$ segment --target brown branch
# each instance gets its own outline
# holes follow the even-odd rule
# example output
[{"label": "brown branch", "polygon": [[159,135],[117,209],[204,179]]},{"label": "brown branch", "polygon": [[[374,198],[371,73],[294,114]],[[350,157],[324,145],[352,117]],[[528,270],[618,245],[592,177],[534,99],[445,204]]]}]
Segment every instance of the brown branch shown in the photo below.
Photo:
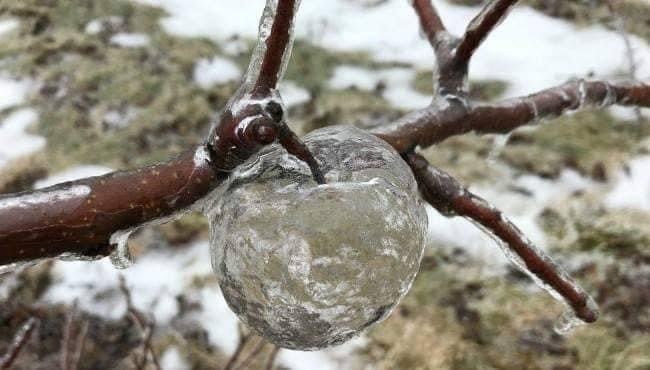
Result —
[{"label": "brown branch", "polygon": [[[296,4],[296,0],[278,0],[274,18],[270,33],[265,43],[266,52],[263,57],[259,73],[253,92],[253,96],[267,96],[272,89],[276,89],[287,57],[291,53],[290,48],[290,44],[292,41],[292,29],[297,8]],[[268,2],[267,7],[271,6],[273,2]],[[265,11],[273,11],[270,9],[265,9]]]},{"label": "brown branch", "polygon": [[602,108],[613,105],[650,107],[650,84],[640,82],[628,83],[612,83],[601,81],[593,81],[575,80],[525,97],[509,99],[498,103],[471,107],[455,101],[450,101],[447,107],[432,106],[406,115],[391,125],[377,129],[374,133],[389,143],[399,152],[405,153],[417,146],[427,147],[443,141],[450,137],[471,132],[482,134],[507,133],[519,127],[562,115],[568,111],[576,111],[591,108]]},{"label": "brown branch", "polygon": [[437,11],[432,3],[432,0],[413,0],[412,4],[419,19],[421,29],[426,35],[432,47],[436,48],[438,36],[439,36],[441,32],[445,32],[446,29]]},{"label": "brown branch", "polygon": [[0,369],[10,369],[20,353],[23,348],[28,341],[30,337],[38,322],[37,318],[31,316],[21,327],[15,335],[12,342],[8,348],[6,352],[0,359]]},{"label": "brown branch", "polygon": [[[291,51],[292,26],[298,3],[294,0],[278,0],[276,10],[269,8],[276,2],[268,1],[265,13],[276,11],[269,35],[260,35],[264,48],[263,60],[253,89],[245,82],[237,96],[231,100],[218,121],[214,124],[206,144],[186,153],[175,159],[153,166],[65,183],[41,190],[0,196],[0,265],[66,255],[95,258],[107,255],[115,248],[110,238],[118,231],[127,231],[147,223],[163,220],[187,209],[226,179],[229,172],[255,154],[263,147],[282,138],[281,143],[310,165],[317,180],[322,180],[316,162],[295,135],[287,135],[283,120],[284,112],[273,91],[279,81],[284,64]],[[254,72],[257,61],[252,61],[250,70]],[[253,91],[262,95],[250,98]]]},{"label": "brown branch", "polygon": [[248,334],[243,334],[241,328],[239,330],[239,339],[238,344],[233,355],[232,355],[223,370],[233,370],[237,361],[241,355],[244,349],[249,342],[252,338],[252,335]]},{"label": "brown branch", "polygon": [[509,10],[516,4],[518,0],[491,0],[469,24],[455,52],[454,61],[461,65],[468,65],[472,56],[476,50],[483,42],[489,34],[507,15]]},{"label": "brown branch", "polygon": [[598,312],[593,301],[586,292],[548,256],[534,246],[513,223],[506,219],[501,212],[479,197],[473,194],[463,187],[451,176],[433,167],[421,156],[413,152],[405,156],[418,181],[422,195],[431,205],[446,215],[456,215],[468,218],[483,226],[486,230],[500,240],[507,249],[506,254],[512,253],[517,256],[518,266],[547,285],[560,295],[572,309],[577,317],[586,322],[594,322],[597,318]]},{"label": "brown branch", "polygon": [[259,341],[250,352],[247,357],[246,357],[242,360],[240,365],[236,368],[239,370],[240,369],[247,369],[250,364],[262,351],[267,343],[266,342],[263,338],[260,338]]},{"label": "brown branch", "polygon": [[142,356],[138,358],[138,356],[134,355],[134,364],[137,369],[144,369],[146,368],[148,356],[150,355],[155,369],[160,370],[160,364],[151,343],[155,328],[155,322],[153,318],[148,319],[147,316],[136,308],[133,303],[131,292],[127,285],[124,276],[120,274],[119,279],[119,288],[125,299],[127,307],[127,312],[130,316],[132,321],[136,324],[141,332],[142,338]]},{"label": "brown branch", "polygon": [[149,222],[170,216],[189,207],[217,186],[226,177],[214,170],[200,148],[183,154],[177,158],[167,162],[131,171],[121,172],[64,183],[40,190],[16,194],[11,194],[0,197],[0,265],[64,255],[96,257],[108,255],[112,251],[111,237],[116,231],[130,229]]}]

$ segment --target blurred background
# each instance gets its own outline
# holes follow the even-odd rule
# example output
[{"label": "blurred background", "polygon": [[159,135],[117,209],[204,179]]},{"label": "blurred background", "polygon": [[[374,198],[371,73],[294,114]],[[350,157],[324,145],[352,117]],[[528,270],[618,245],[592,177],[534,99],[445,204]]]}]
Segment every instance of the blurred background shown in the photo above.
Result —
[{"label": "blurred background", "polygon": [[[568,115],[506,136],[457,137],[424,151],[425,157],[504,210],[532,240],[545,249],[578,279],[600,304],[603,318],[562,338],[551,330],[563,307],[508,264],[495,243],[468,222],[429,212],[431,241],[411,291],[387,320],[346,345],[317,352],[281,351],[247,332],[225,304],[210,266],[207,222],[201,214],[190,214],[166,225],[145,228],[132,237],[129,244],[137,262],[127,270],[116,270],[107,258],[97,262],[51,261],[0,276],[0,354],[4,353],[23,323],[36,311],[42,317],[14,365],[15,369],[156,369],[153,353],[161,369],[220,369],[226,367],[244,338],[246,343],[233,368],[264,369],[275,356],[274,369],[650,369],[650,115],[647,110],[614,108]],[[249,60],[264,2],[260,0],[0,0],[0,193],[16,192],[163,160],[203,140],[211,119],[235,90]],[[300,133],[333,124],[349,124],[367,128],[387,124],[406,112],[430,103],[433,57],[428,43],[420,37],[417,19],[406,0],[304,0],[299,13],[295,50],[281,92],[288,105],[291,125]],[[472,96],[481,102],[522,95],[576,78],[650,78],[650,4],[645,0],[525,0],[488,39],[471,64]],[[447,27],[458,35],[481,7],[483,0],[440,0],[435,2]]]}]

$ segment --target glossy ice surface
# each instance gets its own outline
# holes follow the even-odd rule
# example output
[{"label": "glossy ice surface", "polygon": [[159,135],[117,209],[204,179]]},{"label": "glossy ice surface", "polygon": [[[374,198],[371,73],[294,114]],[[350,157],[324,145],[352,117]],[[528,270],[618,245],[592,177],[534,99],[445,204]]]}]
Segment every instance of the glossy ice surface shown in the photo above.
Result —
[{"label": "glossy ice surface", "polygon": [[426,238],[427,216],[420,202],[415,181],[409,168],[395,151],[376,137],[352,127],[337,126],[315,131],[304,138],[326,174],[327,184],[318,186],[311,177],[309,168],[279,147],[271,147],[257,160],[239,167],[224,191],[207,209],[211,220],[213,266],[220,279],[221,288],[230,307],[249,327],[272,342],[290,349],[313,350],[342,343],[387,316],[409,289],[418,270]]}]

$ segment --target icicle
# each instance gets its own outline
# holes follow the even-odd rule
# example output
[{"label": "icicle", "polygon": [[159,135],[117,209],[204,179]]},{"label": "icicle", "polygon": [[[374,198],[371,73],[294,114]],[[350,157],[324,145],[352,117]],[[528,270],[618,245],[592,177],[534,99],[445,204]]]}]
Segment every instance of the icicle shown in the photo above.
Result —
[{"label": "icicle", "polygon": [[579,101],[578,105],[575,109],[580,109],[584,107],[586,103],[587,98],[587,94],[586,90],[585,81],[584,79],[580,79],[579,84]]},{"label": "icicle", "polygon": [[615,91],[607,82],[603,82],[604,85],[606,89],[606,95],[601,104],[600,103],[600,108],[604,108],[609,106],[613,104],[617,101],[617,96]]},{"label": "icicle", "polygon": [[119,231],[115,233],[111,236],[110,241],[111,245],[115,245],[115,249],[110,256],[111,263],[118,269],[125,269],[133,265],[133,258],[130,252],[128,245],[128,240],[133,230],[127,230],[125,231]]},{"label": "icicle", "polygon": [[507,134],[495,136],[493,142],[493,147],[490,151],[487,157],[487,161],[489,165],[495,165],[497,161],[507,144],[511,137],[511,133],[507,133]]},{"label": "icicle", "polygon": [[554,326],[554,330],[557,334],[562,335],[569,335],[577,328],[585,323],[574,315],[576,314],[569,308],[562,313],[556,322]]}]

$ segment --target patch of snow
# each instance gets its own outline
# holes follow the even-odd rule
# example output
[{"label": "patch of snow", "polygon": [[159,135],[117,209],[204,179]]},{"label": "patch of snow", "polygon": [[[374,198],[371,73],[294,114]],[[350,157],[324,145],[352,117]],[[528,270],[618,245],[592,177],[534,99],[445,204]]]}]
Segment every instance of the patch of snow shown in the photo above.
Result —
[{"label": "patch of snow", "polygon": [[33,109],[25,108],[11,113],[5,120],[0,123],[0,167],[4,166],[8,162],[12,159],[30,154],[35,152],[42,148],[45,144],[45,138],[30,134],[26,132],[29,126],[36,122],[38,115]]},{"label": "patch of snow", "polygon": [[242,76],[242,72],[238,65],[228,59],[218,56],[211,59],[200,59],[196,64],[194,70],[194,80],[201,88],[208,89],[218,84],[222,84],[233,81],[239,80]]},{"label": "patch of snow", "polygon": [[647,155],[636,158],[629,162],[628,167],[629,171],[622,171],[617,175],[616,184],[609,194],[605,197],[605,205],[611,208],[623,208],[636,209],[644,211],[650,211],[650,156]]},{"label": "patch of snow", "polygon": [[110,43],[123,47],[130,48],[136,48],[148,46],[150,42],[150,38],[148,35],[140,33],[117,33],[110,38]]},{"label": "patch of snow", "polygon": [[[618,120],[624,121],[628,121],[632,122],[638,119],[635,108],[628,107],[624,106],[611,106],[609,109],[609,113]],[[650,119],[650,108],[640,108],[640,112],[642,117],[646,119]]]},{"label": "patch of snow", "polygon": [[[203,309],[199,317],[199,321],[208,334],[209,341],[227,354],[233,354],[236,348],[239,340],[238,322],[240,321],[228,306],[219,288],[215,286],[213,287],[206,287],[200,290],[200,301]],[[211,260],[207,256],[205,262],[209,265]],[[206,241],[205,250],[209,249]]]},{"label": "patch of snow", "polygon": [[101,32],[107,28],[107,26],[113,28],[111,29],[116,29],[124,24],[124,19],[119,16],[110,16],[104,18],[92,20],[86,24],[84,31],[89,34],[97,34]]},{"label": "patch of snow", "polygon": [[34,184],[34,188],[37,189],[45,188],[60,183],[93,176],[99,176],[113,171],[113,169],[106,167],[94,165],[80,165],[68,169],[62,172],[56,173],[38,181]]},{"label": "patch of snow", "polygon": [[231,56],[238,56],[244,53],[249,51],[250,47],[249,48],[249,43],[245,40],[241,38],[237,37],[232,37],[232,38],[223,42],[221,46],[223,51],[227,54]]},{"label": "patch of snow", "polygon": [[[617,74],[625,65],[625,46],[619,34],[601,26],[579,27],[569,22],[551,17],[524,6],[514,8],[504,23],[493,32],[472,61],[472,77],[480,79],[501,79],[510,83],[506,96],[522,95],[561,83],[572,77],[581,77],[592,71],[596,76],[609,76]],[[419,68],[430,68],[434,58],[428,43],[420,38],[417,22],[410,6],[404,1],[388,1],[369,9],[356,1],[310,0],[302,3],[296,27],[298,35],[328,49],[348,51],[368,50],[377,60],[412,63]],[[140,2],[163,7],[170,15],[161,22],[168,32],[182,36],[207,37],[222,41],[230,39],[235,35],[255,39],[258,21],[264,5],[264,0],[233,1],[225,0],[194,0],[191,7],[183,0],[137,0]],[[461,34],[468,23],[481,8],[461,6],[440,1],[435,4],[452,33]],[[650,46],[639,37],[631,36],[630,40],[638,60],[650,61]],[[650,62],[638,65],[638,76],[650,76]]]},{"label": "patch of snow", "polygon": [[277,362],[292,370],[340,370],[356,368],[352,365],[352,360],[356,351],[362,348],[366,345],[367,341],[363,336],[352,340],[342,345],[315,352],[309,352],[286,350],[281,350],[278,354]]},{"label": "patch of snow", "polygon": [[171,347],[166,350],[161,357],[160,361],[161,369],[164,370],[188,370],[191,368],[179,351],[177,347]]},{"label": "patch of snow", "polygon": [[18,20],[13,18],[8,18],[10,19],[4,19],[0,20],[0,37],[1,37],[10,32],[18,28],[20,24]]},{"label": "patch of snow", "polygon": [[28,94],[32,89],[34,85],[33,81],[25,79],[15,79],[0,75],[0,111],[20,104],[24,102]]},{"label": "patch of snow", "polygon": [[125,314],[126,304],[118,289],[119,285],[119,274],[123,275],[132,295],[134,306],[141,311],[152,313],[158,324],[165,325],[178,313],[176,296],[184,292],[195,276],[211,274],[208,242],[198,242],[179,251],[168,250],[156,250],[143,254],[131,268],[117,271],[107,257],[99,261],[56,261],[53,267],[52,274],[54,281],[42,299],[47,302],[71,304],[76,300],[82,310],[116,320]]},{"label": "patch of snow", "polygon": [[310,100],[310,95],[308,91],[292,81],[285,80],[281,82],[279,90],[285,104],[289,108],[306,103]]},{"label": "patch of snow", "polygon": [[379,85],[386,86],[382,93],[383,97],[396,107],[408,110],[422,108],[428,106],[432,100],[431,96],[422,94],[413,89],[412,84],[415,77],[415,72],[413,69],[401,68],[397,68],[374,70],[345,65],[340,66],[335,69],[332,77],[328,83],[330,87],[337,89],[344,89],[352,87],[367,91],[375,91]]},{"label": "patch of snow", "polygon": [[89,34],[98,34],[103,29],[102,20],[98,19],[94,19],[87,23],[86,27],[85,28],[85,32]]},{"label": "patch of snow", "polygon": [[128,127],[131,122],[137,117],[139,110],[133,107],[129,107],[125,109],[114,109],[107,111],[104,115],[101,122],[111,128],[120,129]]}]

